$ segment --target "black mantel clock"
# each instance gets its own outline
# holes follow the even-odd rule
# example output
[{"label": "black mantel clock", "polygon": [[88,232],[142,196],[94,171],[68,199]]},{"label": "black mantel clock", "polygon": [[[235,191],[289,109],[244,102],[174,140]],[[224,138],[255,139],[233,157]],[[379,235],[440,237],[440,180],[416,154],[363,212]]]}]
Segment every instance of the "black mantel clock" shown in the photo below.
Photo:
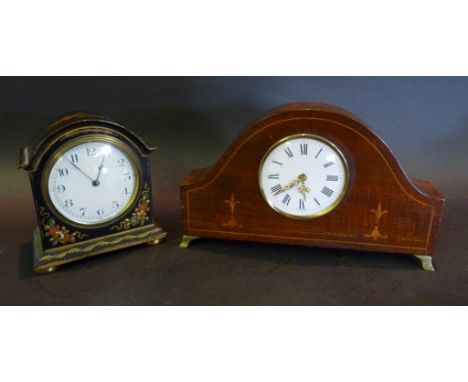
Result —
[{"label": "black mantel clock", "polygon": [[17,166],[29,172],[38,222],[33,234],[34,260],[34,270],[39,273],[52,272],[60,265],[94,255],[144,243],[157,245],[166,235],[153,218],[152,189],[149,155],[154,149],[134,133],[107,118],[98,115],[78,112],[63,116],[49,125],[31,145],[18,150]]}]

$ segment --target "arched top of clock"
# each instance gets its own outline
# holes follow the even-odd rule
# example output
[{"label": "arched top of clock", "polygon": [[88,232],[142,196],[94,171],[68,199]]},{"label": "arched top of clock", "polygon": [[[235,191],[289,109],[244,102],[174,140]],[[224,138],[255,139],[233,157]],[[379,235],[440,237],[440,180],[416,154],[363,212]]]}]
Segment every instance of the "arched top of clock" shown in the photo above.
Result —
[{"label": "arched top of clock", "polygon": [[[443,200],[442,196],[428,181],[412,180],[411,181],[390,149],[382,139],[378,137],[364,121],[345,109],[332,105],[313,102],[296,102],[274,108],[255,121],[242,133],[238,137],[225,152],[215,164],[209,167],[192,171],[182,182],[182,186],[186,186],[188,190],[202,188],[210,184],[221,174],[228,163],[235,158],[240,149],[245,145],[261,136],[268,136],[267,131],[277,124],[283,124],[288,121],[301,120],[307,120],[326,121],[343,127],[362,139],[378,153],[382,160],[394,175],[396,181],[410,197],[423,203],[433,198]],[[340,139],[330,132],[331,137]],[[318,129],[320,133],[328,133],[325,131]]]},{"label": "arched top of clock", "polygon": [[95,114],[83,112],[74,112],[63,115],[51,123],[37,135],[29,145],[18,150],[17,157],[17,167],[22,168],[28,171],[35,171],[40,161],[53,144],[70,137],[74,135],[80,127],[86,128],[89,127],[91,133],[93,128],[98,132],[110,133],[114,132],[124,137],[136,147],[143,155],[147,155],[152,151],[156,149],[156,147],[146,142],[132,131],[117,123],[105,117]]},{"label": "arched top of clock", "polygon": [[[273,109],[256,121],[239,136],[214,165],[205,169],[192,171],[181,183],[183,233],[187,238],[204,237],[329,247],[411,254],[430,256],[434,252],[436,235],[440,222],[444,199],[428,181],[410,181],[390,149],[363,121],[347,111],[334,106],[315,103],[292,103]],[[279,213],[262,195],[262,189],[259,181],[266,153],[281,142],[297,136],[319,137],[335,146],[342,155],[346,163],[348,178],[346,190],[341,200],[328,212],[309,219],[295,219],[283,213]],[[281,167],[294,156],[309,155],[325,168],[333,165],[324,157],[320,157],[321,148],[299,150],[293,146],[278,159],[270,162]],[[307,198],[296,198],[299,203],[293,208],[304,209],[304,203],[316,203],[320,206],[320,201],[311,194]],[[334,185],[330,184],[319,192],[330,198]],[[288,205],[292,198],[286,196],[277,202]],[[282,185],[272,182],[269,190],[281,189]],[[271,179],[278,179],[280,168],[271,173]],[[297,175],[301,174],[303,168],[297,168]],[[328,182],[335,180],[331,174]],[[312,182],[314,176],[309,174]]]}]

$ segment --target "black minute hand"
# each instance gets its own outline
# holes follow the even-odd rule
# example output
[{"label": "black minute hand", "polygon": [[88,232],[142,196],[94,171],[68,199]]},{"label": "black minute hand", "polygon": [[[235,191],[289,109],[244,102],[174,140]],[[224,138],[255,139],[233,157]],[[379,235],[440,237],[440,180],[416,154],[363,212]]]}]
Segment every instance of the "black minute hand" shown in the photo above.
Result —
[{"label": "black minute hand", "polygon": [[96,178],[92,183],[95,186],[99,186],[100,182],[99,183],[99,178],[102,171],[105,158],[105,155],[104,155],[101,162],[100,166],[97,168],[99,169],[98,174]]},{"label": "black minute hand", "polygon": [[66,157],[64,158],[68,160],[67,161],[79,171],[93,182],[93,179],[88,175],[81,170],[76,164],[71,161]]}]

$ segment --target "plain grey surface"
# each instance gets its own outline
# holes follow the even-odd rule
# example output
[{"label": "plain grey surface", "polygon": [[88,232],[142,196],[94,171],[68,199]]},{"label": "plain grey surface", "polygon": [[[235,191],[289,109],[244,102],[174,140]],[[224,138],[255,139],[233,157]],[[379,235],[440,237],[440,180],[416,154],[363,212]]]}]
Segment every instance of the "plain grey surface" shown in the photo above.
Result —
[{"label": "plain grey surface", "polygon": [[[468,78],[446,77],[261,77],[245,78],[241,77],[111,78],[4,78],[0,79],[1,169],[4,174],[10,172],[14,163],[14,149],[26,143],[41,127],[60,114],[78,110],[90,111],[106,115],[144,135],[160,147],[159,159],[162,173],[168,170],[181,177],[191,168],[209,165],[219,156],[246,125],[270,108],[292,101],[315,101],[334,104],[349,110],[368,123],[372,128],[391,148],[409,175],[429,179],[442,191],[450,191],[449,197],[463,197],[468,189]],[[14,194],[17,188],[3,182],[1,194]],[[26,185],[25,177],[15,171],[12,175],[15,184]],[[447,187],[456,184],[457,188]]]},{"label": "plain grey surface", "polygon": [[[148,78],[135,77],[113,78],[0,78],[0,220],[2,227],[0,234],[0,302],[14,304],[161,304],[467,304],[468,262],[465,256],[467,226],[466,220],[468,185],[468,78],[382,77],[244,77]],[[177,248],[180,232],[179,182],[191,169],[212,165],[247,125],[271,108],[293,101],[314,101],[333,104],[345,108],[362,119],[388,144],[409,176],[430,180],[448,200],[441,231],[439,271],[431,278],[419,269],[412,259],[339,251],[216,241],[202,241],[183,254]],[[108,116],[140,134],[158,147],[152,158],[155,206],[158,219],[169,233],[168,242],[154,249],[136,249],[126,254],[102,255],[81,264],[67,266],[58,273],[42,278],[34,275],[30,269],[31,231],[36,223],[27,172],[15,169],[15,151],[57,116],[70,111],[89,111]],[[107,277],[115,282],[114,287],[96,287]],[[131,294],[132,288],[138,288],[138,297]],[[54,295],[61,288],[69,292]]]}]

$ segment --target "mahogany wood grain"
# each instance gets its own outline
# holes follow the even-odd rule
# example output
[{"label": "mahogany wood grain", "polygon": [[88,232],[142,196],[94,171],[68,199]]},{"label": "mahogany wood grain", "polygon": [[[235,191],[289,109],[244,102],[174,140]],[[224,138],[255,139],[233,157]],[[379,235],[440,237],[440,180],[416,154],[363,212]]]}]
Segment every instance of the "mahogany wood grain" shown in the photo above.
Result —
[{"label": "mahogany wood grain", "polygon": [[[237,138],[216,164],[208,168],[193,171],[181,182],[181,195],[184,235],[228,239],[342,248],[433,256],[444,200],[429,182],[409,179],[386,144],[361,121],[349,112],[334,106],[314,103],[293,103],[273,109],[254,123]],[[297,220],[286,217],[273,210],[262,197],[258,182],[259,165],[264,154],[272,145],[283,137],[299,133],[306,133],[320,135],[335,143],[344,155],[349,167],[349,187],[341,203],[328,214],[308,220]]]}]

